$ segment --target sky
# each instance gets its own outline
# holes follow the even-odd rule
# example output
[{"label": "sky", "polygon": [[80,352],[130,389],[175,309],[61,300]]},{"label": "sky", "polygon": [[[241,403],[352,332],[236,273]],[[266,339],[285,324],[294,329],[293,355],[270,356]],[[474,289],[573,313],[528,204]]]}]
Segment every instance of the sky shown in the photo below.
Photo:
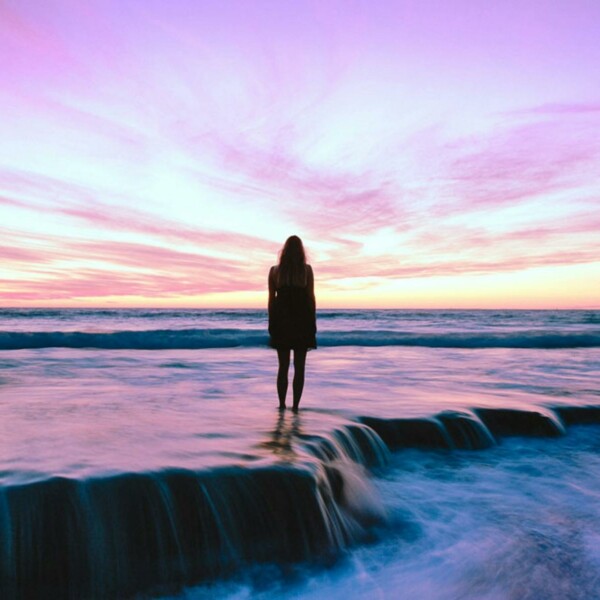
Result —
[{"label": "sky", "polygon": [[515,308],[600,308],[600,3],[595,0],[375,0],[218,0],[0,0],[0,306],[265,307],[268,270],[287,236],[302,237],[315,273],[317,301],[319,307]]}]

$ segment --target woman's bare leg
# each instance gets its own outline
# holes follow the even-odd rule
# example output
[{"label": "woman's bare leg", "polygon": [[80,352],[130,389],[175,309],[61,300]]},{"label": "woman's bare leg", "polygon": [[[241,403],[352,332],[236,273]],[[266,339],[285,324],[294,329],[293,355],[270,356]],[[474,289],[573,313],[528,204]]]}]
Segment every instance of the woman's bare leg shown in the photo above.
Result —
[{"label": "woman's bare leg", "polygon": [[305,349],[294,349],[294,368],[293,391],[293,409],[297,411],[303,391],[305,375],[305,366],[307,350]]},{"label": "woman's bare leg", "polygon": [[279,408],[285,408],[285,402],[288,386],[288,373],[290,362],[290,349],[277,349],[279,365],[277,379],[277,389],[279,401]]}]

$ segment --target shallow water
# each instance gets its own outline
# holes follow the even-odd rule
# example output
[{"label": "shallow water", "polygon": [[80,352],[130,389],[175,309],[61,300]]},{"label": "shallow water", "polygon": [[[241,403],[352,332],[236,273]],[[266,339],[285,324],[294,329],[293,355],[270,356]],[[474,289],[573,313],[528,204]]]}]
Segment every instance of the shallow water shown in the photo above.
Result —
[{"label": "shallow water", "polygon": [[[2,440],[1,481],[53,475],[84,477],[108,472],[173,467],[199,468],[236,462],[251,462],[273,458],[261,445],[275,427],[278,417],[273,383],[276,369],[275,353],[267,349],[232,349],[149,351],[50,349],[8,351],[2,355],[0,415],[0,435]],[[482,351],[399,347],[367,348],[345,347],[321,349],[309,355],[307,383],[302,404],[302,427],[313,433],[325,433],[346,419],[362,416],[399,417],[431,415],[441,410],[486,406],[517,407],[599,403],[598,381],[600,350],[580,349],[546,351],[489,349]]]}]

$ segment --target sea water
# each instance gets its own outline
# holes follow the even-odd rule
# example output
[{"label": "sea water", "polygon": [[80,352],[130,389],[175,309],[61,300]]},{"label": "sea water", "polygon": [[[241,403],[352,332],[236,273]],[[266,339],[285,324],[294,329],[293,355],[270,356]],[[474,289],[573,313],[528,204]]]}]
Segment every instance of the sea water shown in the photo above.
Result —
[{"label": "sea water", "polygon": [[3,597],[119,597],[139,594],[187,598],[221,597],[542,598],[600,598],[600,311],[478,311],[324,310],[318,312],[318,349],[308,355],[306,384],[299,414],[276,411],[276,354],[267,347],[265,310],[76,310],[2,309],[0,315],[0,583]]}]

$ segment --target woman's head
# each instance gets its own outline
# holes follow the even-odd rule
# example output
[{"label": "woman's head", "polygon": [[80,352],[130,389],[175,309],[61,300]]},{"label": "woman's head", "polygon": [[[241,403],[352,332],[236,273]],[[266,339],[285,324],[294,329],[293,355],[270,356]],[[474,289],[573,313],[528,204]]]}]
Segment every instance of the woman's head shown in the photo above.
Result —
[{"label": "woman's head", "polygon": [[306,281],[306,256],[302,241],[298,236],[292,235],[286,241],[279,254],[278,273],[278,280],[280,284],[297,285],[305,285]]},{"label": "woman's head", "polygon": [[280,257],[279,264],[285,263],[306,265],[306,258],[302,240],[297,236],[292,234],[286,241],[280,252]]}]

